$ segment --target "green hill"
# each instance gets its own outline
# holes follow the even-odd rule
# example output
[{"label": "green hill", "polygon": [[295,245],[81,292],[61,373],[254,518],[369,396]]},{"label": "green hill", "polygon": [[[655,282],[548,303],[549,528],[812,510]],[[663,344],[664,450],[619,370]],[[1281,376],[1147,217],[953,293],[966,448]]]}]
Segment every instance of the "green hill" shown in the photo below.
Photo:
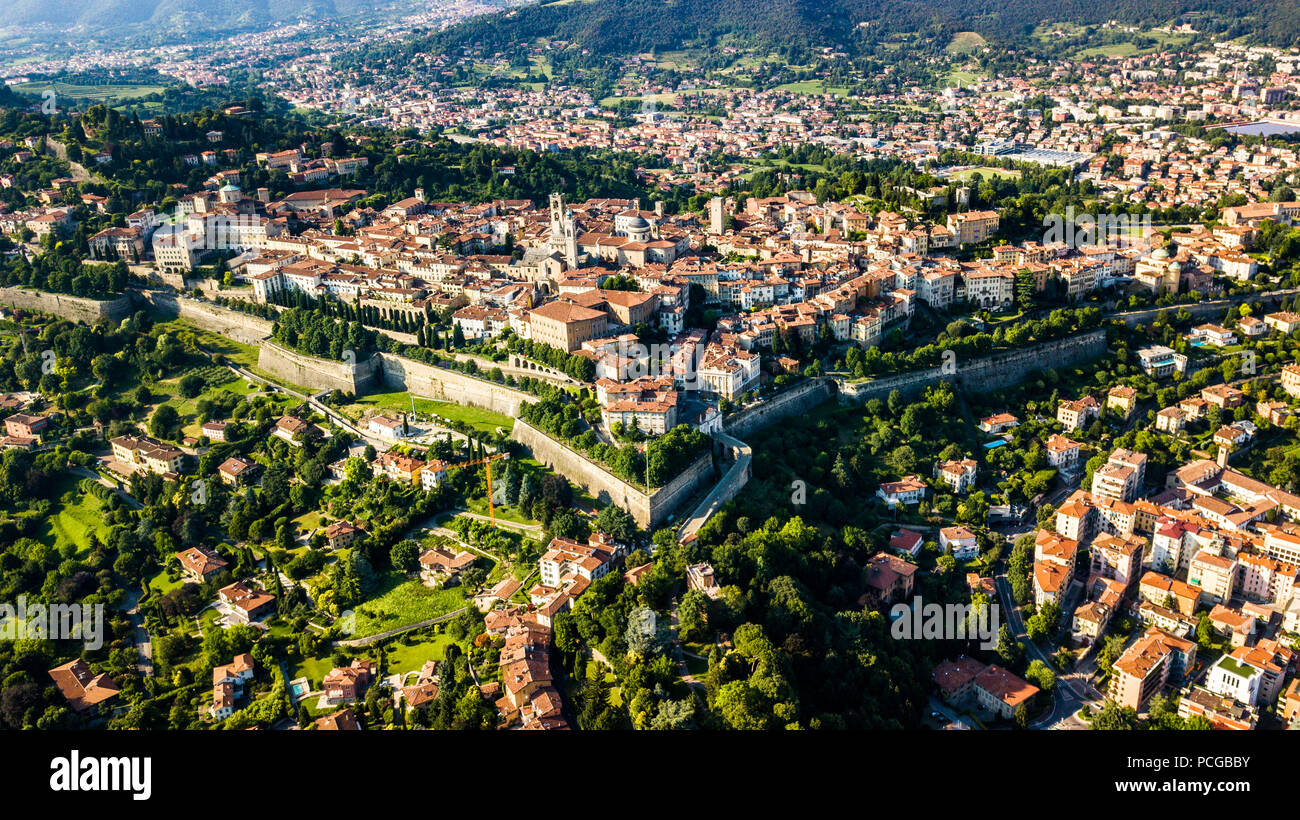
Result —
[{"label": "green hill", "polygon": [[958,33],[971,32],[993,42],[1012,43],[1023,40],[1040,24],[1057,20],[1096,25],[1112,19],[1148,28],[1187,16],[1213,15],[1219,29],[1232,36],[1247,35],[1282,46],[1300,42],[1300,8],[1291,0],[1017,0],[835,0],[557,0],[486,18],[471,19],[422,41],[426,48],[449,49],[480,45],[498,49],[539,39],[564,40],[598,55],[630,55],[649,51],[726,46],[765,49],[811,49],[829,46],[853,52],[894,32],[935,33],[946,44]]}]

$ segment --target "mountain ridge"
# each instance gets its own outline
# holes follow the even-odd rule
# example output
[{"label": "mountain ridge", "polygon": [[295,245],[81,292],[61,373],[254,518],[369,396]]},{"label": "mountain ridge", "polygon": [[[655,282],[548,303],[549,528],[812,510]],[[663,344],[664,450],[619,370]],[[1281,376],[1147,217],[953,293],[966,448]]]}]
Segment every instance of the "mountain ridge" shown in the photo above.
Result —
[{"label": "mountain ridge", "polygon": [[498,16],[465,20],[427,39],[431,46],[447,50],[477,44],[499,47],[540,38],[572,42],[597,54],[633,54],[658,49],[727,44],[856,48],[862,30],[874,36],[905,31],[952,35],[959,31],[974,31],[995,42],[1025,37],[1039,23],[1065,21],[1097,25],[1112,20],[1142,26],[1161,25],[1188,15],[1213,14],[1226,26],[1278,46],[1300,43],[1300,14],[1292,0],[1026,0],[1012,4],[998,0],[814,0],[564,0],[519,8]]}]

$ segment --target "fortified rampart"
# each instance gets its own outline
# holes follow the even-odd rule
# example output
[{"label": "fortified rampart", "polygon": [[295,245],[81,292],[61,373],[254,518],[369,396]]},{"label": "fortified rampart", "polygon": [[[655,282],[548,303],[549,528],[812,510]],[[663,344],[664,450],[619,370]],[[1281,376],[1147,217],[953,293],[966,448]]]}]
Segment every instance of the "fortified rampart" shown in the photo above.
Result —
[{"label": "fortified rampart", "polygon": [[379,381],[381,364],[378,356],[351,364],[347,362],[328,360],[298,353],[275,343],[264,341],[259,345],[258,368],[291,384],[308,388],[314,391],[332,389],[350,392],[355,394],[364,393]]},{"label": "fortified rampart", "polygon": [[964,362],[957,360],[953,371],[941,366],[889,376],[861,383],[840,382],[840,400],[841,404],[860,403],[873,398],[885,398],[895,389],[905,396],[912,396],[941,381],[948,381],[968,390],[978,392],[1000,389],[1018,383],[1033,371],[1051,368],[1056,369],[1102,355],[1106,349],[1106,333],[1103,328],[1072,336],[974,359]]},{"label": "fortified rampart", "polygon": [[668,484],[656,490],[650,495],[620,478],[597,463],[521,420],[517,420],[511,437],[529,449],[534,458],[582,487],[599,500],[614,503],[629,512],[640,527],[648,529],[662,524],[678,505],[690,498],[701,485],[714,479],[714,471],[711,455],[702,456]]},{"label": "fortified rampart", "polygon": [[35,312],[58,316],[74,321],[85,322],[92,325],[103,320],[119,321],[131,315],[133,306],[128,296],[122,296],[108,301],[47,292],[21,287],[0,287],[0,304]]},{"label": "fortified rampart", "polygon": [[522,404],[537,402],[538,398],[530,394],[455,371],[427,364],[389,353],[380,353],[379,358],[382,362],[382,382],[392,389],[405,390],[418,396],[447,401],[488,410],[518,418]]}]

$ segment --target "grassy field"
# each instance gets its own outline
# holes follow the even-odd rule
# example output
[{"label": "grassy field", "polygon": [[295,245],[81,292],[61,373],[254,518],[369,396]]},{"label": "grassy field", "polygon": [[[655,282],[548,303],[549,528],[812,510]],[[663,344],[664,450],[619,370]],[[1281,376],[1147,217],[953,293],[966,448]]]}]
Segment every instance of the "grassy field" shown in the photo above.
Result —
[{"label": "grassy field", "polygon": [[198,327],[184,320],[174,320],[158,325],[174,332],[188,332],[194,334],[199,345],[211,354],[224,356],[233,362],[245,367],[256,366],[259,352],[257,347],[240,343],[218,334]]},{"label": "grassy field", "polygon": [[947,73],[942,83],[944,87],[968,87],[978,82],[982,82],[988,79],[986,75],[969,71],[959,69],[955,69]]},{"label": "grassy field", "polygon": [[[1193,35],[1152,29],[1132,32],[1113,29],[1104,31],[1094,26],[1081,26],[1073,23],[1058,22],[1038,26],[1031,36],[1045,43],[1052,43],[1061,39],[1096,42],[1096,37],[1102,37],[1112,41],[1077,49],[1070,56],[1077,59],[1112,57],[1125,57],[1153,53],[1159,50],[1181,47],[1191,41]],[[1060,32],[1061,37],[1056,36],[1056,32]],[[1142,40],[1140,44],[1133,40]]]},{"label": "grassy field", "polygon": [[976,32],[970,31],[956,33],[950,43],[945,47],[945,51],[950,54],[963,54],[975,51],[987,44],[986,39]]},{"label": "grassy field", "polygon": [[388,674],[402,674],[412,671],[418,671],[427,660],[441,660],[444,656],[446,647],[454,642],[450,635],[439,634],[409,646],[397,641],[387,644]]},{"label": "grassy field", "polygon": [[1083,49],[1075,53],[1073,57],[1080,59],[1100,57],[1127,57],[1137,55],[1140,51],[1137,45],[1131,42],[1119,42]]},{"label": "grassy field", "polygon": [[22,83],[12,87],[18,93],[40,97],[48,90],[54,90],[56,105],[62,106],[60,99],[80,102],[101,103],[109,101],[135,100],[156,93],[162,93],[166,88],[158,85],[110,84],[102,85],[80,85],[57,81],[47,82]]},{"label": "grassy field", "polygon": [[110,528],[105,518],[104,505],[96,496],[79,492],[76,488],[77,480],[70,475],[65,483],[61,482],[55,489],[59,491],[55,498],[70,489],[79,495],[75,504],[65,505],[48,519],[40,541],[60,550],[71,544],[79,554],[90,549],[93,535],[103,542],[107,540]]},{"label": "grassy field", "polygon": [[354,637],[364,637],[411,624],[453,611],[465,605],[464,591],[457,587],[441,590],[428,589],[419,581],[400,573],[390,573],[375,596],[355,609],[356,621]]},{"label": "grassy field", "polygon": [[841,97],[847,96],[850,92],[850,88],[843,86],[830,86],[820,80],[810,80],[797,82],[787,83],[777,86],[777,90],[785,91],[794,93],[819,95],[830,94]]},{"label": "grassy field", "polygon": [[[506,415],[444,401],[415,397],[414,404],[416,413],[435,414],[445,419],[465,423],[482,432],[495,432],[499,426],[509,431],[513,428],[513,419]],[[368,394],[357,398],[356,402],[343,408],[345,414],[359,418],[365,410],[411,411],[412,404],[411,394],[403,391]]]},{"label": "grassy field", "polygon": [[692,67],[698,64],[698,56],[695,52],[683,50],[659,52],[655,57],[654,63],[657,68],[668,70],[678,70]]},{"label": "grassy field", "polygon": [[1020,177],[1021,172],[1016,170],[1009,170],[997,168],[971,168],[956,172],[946,178],[957,181],[967,181],[977,174],[986,179],[991,179],[995,178],[1004,179],[1015,179]]}]

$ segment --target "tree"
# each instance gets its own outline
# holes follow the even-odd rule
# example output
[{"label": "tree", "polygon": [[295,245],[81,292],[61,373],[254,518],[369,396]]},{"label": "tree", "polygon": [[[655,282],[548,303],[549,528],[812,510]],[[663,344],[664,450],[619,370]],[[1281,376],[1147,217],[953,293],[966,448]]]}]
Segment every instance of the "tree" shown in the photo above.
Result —
[{"label": "tree", "polygon": [[406,539],[393,546],[391,553],[391,560],[394,568],[404,572],[412,572],[418,568],[421,548],[418,542],[410,539]]},{"label": "tree", "polygon": [[201,393],[204,387],[204,381],[203,377],[196,373],[188,373],[179,380],[178,387],[178,391],[181,396],[185,398],[195,398]]},{"label": "tree", "polygon": [[709,608],[709,599],[701,592],[697,590],[689,590],[682,596],[678,608],[678,631],[682,640],[693,642],[704,640],[708,637],[707,631]]},{"label": "tree", "polygon": [[997,652],[1007,667],[1014,670],[1020,668],[1024,655],[1023,648],[1015,639],[1014,635],[1007,624],[1002,624],[999,629]]},{"label": "tree", "polygon": [[1091,719],[1093,730],[1116,731],[1131,730],[1137,728],[1137,713],[1132,707],[1123,707],[1114,701],[1107,699],[1102,709]]},{"label": "tree", "polygon": [[158,438],[165,439],[173,439],[177,437],[179,431],[181,419],[175,407],[169,404],[162,404],[154,413],[150,421],[150,434]]},{"label": "tree", "polygon": [[1035,685],[1041,690],[1049,694],[1054,691],[1056,683],[1056,676],[1052,669],[1040,660],[1034,659],[1027,667],[1025,678]]},{"label": "tree", "polygon": [[608,534],[616,541],[623,543],[630,543],[635,539],[637,530],[635,522],[630,514],[613,503],[600,510],[596,518],[596,530]]},{"label": "tree", "polygon": [[714,702],[714,708],[730,728],[740,730],[763,730],[775,727],[775,720],[768,707],[766,699],[760,691],[745,680],[724,683]]}]

